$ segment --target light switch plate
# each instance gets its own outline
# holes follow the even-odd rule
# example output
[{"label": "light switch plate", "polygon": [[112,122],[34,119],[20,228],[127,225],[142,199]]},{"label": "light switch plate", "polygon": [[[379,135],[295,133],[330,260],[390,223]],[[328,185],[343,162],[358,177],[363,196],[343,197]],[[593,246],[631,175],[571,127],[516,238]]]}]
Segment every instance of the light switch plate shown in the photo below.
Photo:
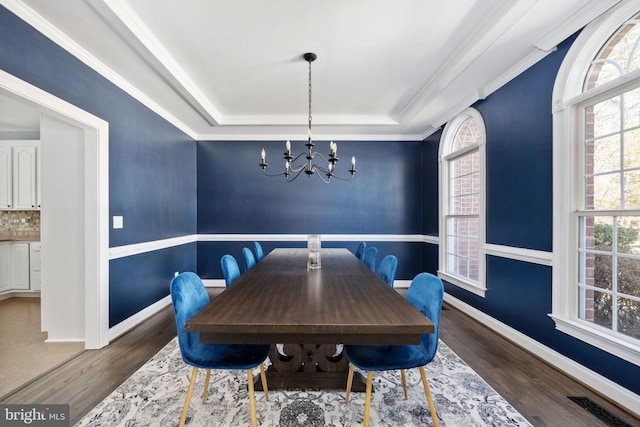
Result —
[{"label": "light switch plate", "polygon": [[123,227],[123,216],[113,216],[113,229],[122,229]]}]

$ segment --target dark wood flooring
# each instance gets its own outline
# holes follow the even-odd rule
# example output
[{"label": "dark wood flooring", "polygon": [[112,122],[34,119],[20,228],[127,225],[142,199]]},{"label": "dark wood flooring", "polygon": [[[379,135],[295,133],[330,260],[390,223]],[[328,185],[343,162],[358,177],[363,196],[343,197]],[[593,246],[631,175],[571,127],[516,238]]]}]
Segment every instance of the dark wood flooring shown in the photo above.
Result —
[{"label": "dark wood flooring", "polygon": [[[565,427],[608,426],[592,414],[568,399],[567,396],[587,396],[631,426],[640,426],[640,420],[625,412],[592,391],[541,361],[457,310],[450,308],[443,311],[441,323],[441,339],[535,426],[561,426]],[[58,367],[48,372],[4,397],[1,403],[41,404],[70,404],[71,426],[78,421],[176,335],[176,329],[172,309],[168,307],[102,349],[86,351]]]}]

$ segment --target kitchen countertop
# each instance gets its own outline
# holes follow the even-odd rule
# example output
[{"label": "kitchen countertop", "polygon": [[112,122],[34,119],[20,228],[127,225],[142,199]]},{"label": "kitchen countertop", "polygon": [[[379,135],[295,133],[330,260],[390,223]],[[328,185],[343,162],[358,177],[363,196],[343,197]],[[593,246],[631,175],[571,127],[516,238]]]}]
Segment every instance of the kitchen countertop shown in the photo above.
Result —
[{"label": "kitchen countertop", "polygon": [[40,241],[40,232],[0,232],[0,241]]}]

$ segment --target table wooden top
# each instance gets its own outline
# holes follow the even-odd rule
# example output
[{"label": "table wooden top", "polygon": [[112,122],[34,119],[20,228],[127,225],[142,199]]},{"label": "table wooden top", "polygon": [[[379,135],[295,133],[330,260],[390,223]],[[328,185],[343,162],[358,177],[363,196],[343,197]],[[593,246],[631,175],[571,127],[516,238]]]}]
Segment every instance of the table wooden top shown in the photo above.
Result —
[{"label": "table wooden top", "polygon": [[193,332],[201,332],[201,342],[234,343],[273,343],[418,344],[420,334],[435,332],[433,324],[346,249],[322,249],[321,254],[322,269],[307,270],[307,249],[275,249],[213,300],[185,324],[185,330]]}]

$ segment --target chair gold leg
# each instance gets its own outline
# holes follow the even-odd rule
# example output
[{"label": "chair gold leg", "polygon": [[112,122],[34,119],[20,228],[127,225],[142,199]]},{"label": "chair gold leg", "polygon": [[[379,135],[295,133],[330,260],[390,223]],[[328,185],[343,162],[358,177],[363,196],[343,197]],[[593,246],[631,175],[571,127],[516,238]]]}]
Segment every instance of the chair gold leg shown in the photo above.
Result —
[{"label": "chair gold leg", "polygon": [[401,369],[401,376],[405,400],[408,400],[407,386],[406,381],[405,370],[403,369]]},{"label": "chair gold leg", "polygon": [[349,403],[349,398],[352,385],[354,370],[354,365],[350,363],[349,365],[348,380],[347,378],[346,396],[345,403]]},{"label": "chair gold leg", "polygon": [[192,371],[190,382],[185,400],[179,424],[179,427],[183,427],[185,425],[186,417],[194,386],[198,371],[198,368],[194,367]]},{"label": "chair gold leg", "polygon": [[268,389],[267,380],[263,364],[260,364],[260,373],[262,385],[264,392],[266,400],[267,401],[269,400]]},{"label": "chair gold leg", "polygon": [[208,388],[209,382],[210,380],[211,370],[207,368],[205,380],[204,389],[202,397],[202,403],[204,404],[206,403]]},{"label": "chair gold leg", "polygon": [[256,408],[253,379],[252,369],[247,370],[248,378],[248,389],[249,393],[250,405],[251,417],[252,427],[257,427]]},{"label": "chair gold leg", "polygon": [[429,388],[427,379],[424,367],[419,367],[424,388],[431,414],[434,426],[439,427],[439,423],[437,414],[431,393]]},{"label": "chair gold leg", "polygon": [[367,374],[366,395],[364,417],[363,427],[368,427],[369,421],[369,416],[371,403],[372,385],[372,379],[373,371],[369,371]]}]

